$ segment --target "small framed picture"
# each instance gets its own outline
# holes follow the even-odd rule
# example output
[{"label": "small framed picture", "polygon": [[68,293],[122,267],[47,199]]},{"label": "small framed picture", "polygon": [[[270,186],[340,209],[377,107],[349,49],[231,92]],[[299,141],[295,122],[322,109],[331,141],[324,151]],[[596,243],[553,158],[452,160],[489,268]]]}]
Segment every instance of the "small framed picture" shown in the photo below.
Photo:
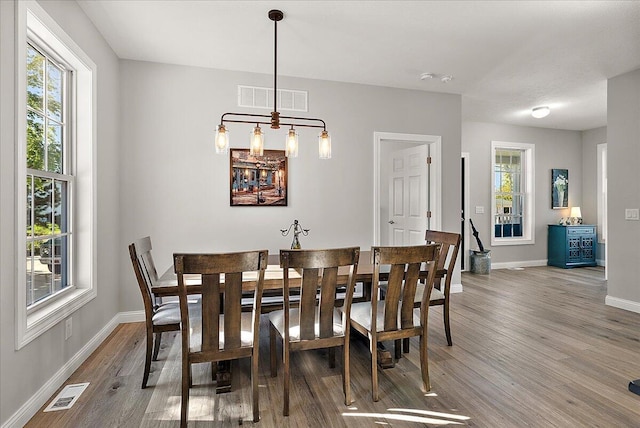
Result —
[{"label": "small framed picture", "polygon": [[569,190],[568,169],[552,169],[551,180],[552,209],[561,209],[568,208],[568,194]]},{"label": "small framed picture", "polygon": [[230,149],[230,206],[287,206],[288,184],[288,177],[287,158],[284,150],[264,150],[263,155],[259,156],[250,155],[249,149]]}]

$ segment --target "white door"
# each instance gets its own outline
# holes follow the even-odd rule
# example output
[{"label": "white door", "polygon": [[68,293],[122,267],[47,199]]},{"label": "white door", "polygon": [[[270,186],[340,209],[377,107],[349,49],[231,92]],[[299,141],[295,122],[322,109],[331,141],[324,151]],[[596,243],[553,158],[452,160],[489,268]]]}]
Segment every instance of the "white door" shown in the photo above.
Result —
[{"label": "white door", "polygon": [[389,160],[389,210],[388,229],[390,245],[417,245],[424,244],[425,232],[429,226],[429,183],[428,146],[423,143],[414,147],[393,152]]}]

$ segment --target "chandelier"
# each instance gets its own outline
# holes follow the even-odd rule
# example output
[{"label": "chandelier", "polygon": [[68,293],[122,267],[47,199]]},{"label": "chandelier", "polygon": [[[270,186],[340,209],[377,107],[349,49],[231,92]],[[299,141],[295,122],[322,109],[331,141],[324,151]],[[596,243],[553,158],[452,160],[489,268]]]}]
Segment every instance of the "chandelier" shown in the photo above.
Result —
[{"label": "chandelier", "polygon": [[319,156],[322,160],[331,158],[331,139],[326,127],[324,120],[315,118],[308,118],[280,115],[277,109],[277,23],[285,17],[281,10],[270,10],[267,17],[274,22],[274,82],[273,86],[274,102],[273,110],[270,115],[265,114],[233,113],[229,112],[222,114],[220,122],[217,128],[215,140],[216,153],[223,154],[228,152],[229,144],[229,132],[225,124],[230,123],[239,123],[256,124],[250,135],[250,154],[256,156],[263,156],[264,135],[260,125],[269,125],[273,129],[278,129],[282,126],[290,127],[285,142],[285,153],[287,157],[298,157],[298,135],[295,128],[322,128],[318,137],[319,147]]}]

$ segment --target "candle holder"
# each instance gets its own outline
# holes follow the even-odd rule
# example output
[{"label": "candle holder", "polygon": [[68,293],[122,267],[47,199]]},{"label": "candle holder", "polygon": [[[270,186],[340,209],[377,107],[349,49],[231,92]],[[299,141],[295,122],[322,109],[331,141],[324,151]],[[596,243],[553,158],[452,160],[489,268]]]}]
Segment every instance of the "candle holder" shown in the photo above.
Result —
[{"label": "candle holder", "polygon": [[291,249],[301,249],[301,245],[299,239],[299,235],[307,236],[310,230],[311,229],[303,229],[299,223],[297,219],[290,225],[289,229],[280,229],[282,236],[287,236],[293,229],[293,240],[291,245]]}]

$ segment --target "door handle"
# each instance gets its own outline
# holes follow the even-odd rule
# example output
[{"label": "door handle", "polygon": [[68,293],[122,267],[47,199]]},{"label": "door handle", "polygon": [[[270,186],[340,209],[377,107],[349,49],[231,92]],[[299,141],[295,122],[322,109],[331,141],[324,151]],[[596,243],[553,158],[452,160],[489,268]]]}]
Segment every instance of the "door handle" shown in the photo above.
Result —
[{"label": "door handle", "polygon": [[390,224],[394,224],[396,223],[392,220],[389,220],[388,223]]}]

